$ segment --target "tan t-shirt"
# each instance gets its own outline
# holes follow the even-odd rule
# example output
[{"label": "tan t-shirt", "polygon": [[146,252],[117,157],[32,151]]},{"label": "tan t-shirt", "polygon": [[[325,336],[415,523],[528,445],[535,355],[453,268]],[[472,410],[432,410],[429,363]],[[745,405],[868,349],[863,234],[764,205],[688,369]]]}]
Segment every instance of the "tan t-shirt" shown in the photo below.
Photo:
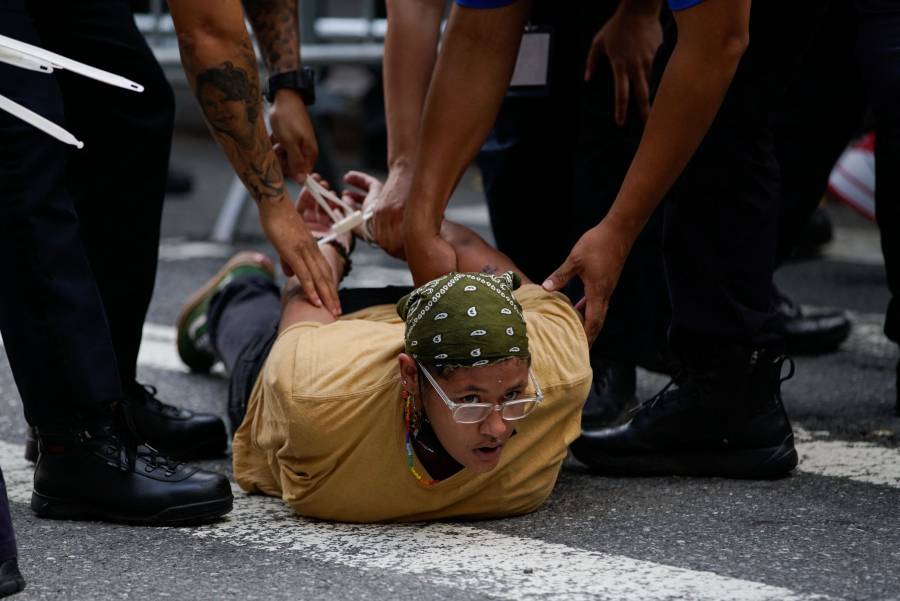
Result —
[{"label": "tan t-shirt", "polygon": [[[517,434],[505,444],[498,467],[486,474],[477,474],[465,469],[429,488],[419,483],[408,470],[397,355],[403,350],[404,325],[392,305],[381,305],[349,314],[331,324],[299,323],[282,332],[275,343],[252,392],[245,418],[234,438],[234,475],[241,488],[281,497],[301,515],[329,520],[357,522],[425,520],[454,517],[489,518],[527,513],[539,507],[552,491],[569,444],[580,434],[580,412],[591,382],[587,340],[578,316],[565,297],[530,284],[514,292],[524,310],[532,358],[532,368],[546,396],[539,409],[516,425]],[[417,472],[428,474],[416,458]]]}]

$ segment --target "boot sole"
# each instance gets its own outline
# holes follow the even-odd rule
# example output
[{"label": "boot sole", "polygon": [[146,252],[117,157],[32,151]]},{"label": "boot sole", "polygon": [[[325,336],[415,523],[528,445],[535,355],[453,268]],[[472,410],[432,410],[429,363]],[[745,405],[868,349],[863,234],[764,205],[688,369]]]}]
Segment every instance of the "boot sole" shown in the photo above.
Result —
[{"label": "boot sole", "polygon": [[105,511],[93,504],[48,496],[34,491],[31,500],[31,508],[35,515],[41,518],[64,520],[94,520],[146,526],[183,526],[200,524],[212,521],[230,512],[233,508],[233,497],[229,496],[221,499],[170,507],[151,515],[131,515]]},{"label": "boot sole", "polygon": [[774,479],[788,476],[798,463],[798,456],[794,447],[793,434],[789,434],[779,446],[737,451],[726,453],[666,454],[652,453],[619,457],[610,455],[592,458],[575,457],[595,473],[613,476],[670,476],[721,477],[739,479]]},{"label": "boot sole", "polygon": [[22,578],[15,578],[0,584],[0,598],[12,595],[22,591],[26,588],[26,581]]}]

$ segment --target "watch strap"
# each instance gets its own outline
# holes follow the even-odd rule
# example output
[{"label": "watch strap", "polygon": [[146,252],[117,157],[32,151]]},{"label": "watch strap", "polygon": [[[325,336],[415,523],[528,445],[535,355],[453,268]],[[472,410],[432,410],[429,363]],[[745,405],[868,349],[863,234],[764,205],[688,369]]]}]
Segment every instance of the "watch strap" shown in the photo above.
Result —
[{"label": "watch strap", "polygon": [[298,92],[306,105],[312,105],[315,101],[314,70],[308,67],[304,67],[298,70],[275,74],[268,78],[267,83],[267,87],[265,96],[268,102],[273,103],[275,96],[275,92],[280,89],[293,89]]}]

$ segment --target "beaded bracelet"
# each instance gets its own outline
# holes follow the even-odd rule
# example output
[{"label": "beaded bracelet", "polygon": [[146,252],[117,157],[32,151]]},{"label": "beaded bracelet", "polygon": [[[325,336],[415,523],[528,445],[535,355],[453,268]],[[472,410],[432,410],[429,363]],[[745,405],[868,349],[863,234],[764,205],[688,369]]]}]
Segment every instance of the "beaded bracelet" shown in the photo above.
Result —
[{"label": "beaded bracelet", "polygon": [[350,252],[352,252],[352,247],[350,251],[335,239],[334,239],[327,242],[327,244],[335,248],[340,258],[345,262],[341,276],[341,281],[349,274],[352,268],[352,261],[350,257]]}]

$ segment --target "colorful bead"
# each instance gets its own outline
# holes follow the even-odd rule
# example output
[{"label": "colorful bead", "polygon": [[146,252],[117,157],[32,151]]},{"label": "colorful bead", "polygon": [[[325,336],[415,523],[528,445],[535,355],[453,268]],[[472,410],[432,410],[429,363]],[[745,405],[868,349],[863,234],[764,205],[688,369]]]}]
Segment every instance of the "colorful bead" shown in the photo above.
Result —
[{"label": "colorful bead", "polygon": [[428,487],[438,483],[440,480],[425,478],[415,470],[414,464],[411,428],[411,423],[414,397],[403,390],[400,396],[405,399],[405,410],[406,440],[407,460],[408,468],[419,484],[424,487]]}]

